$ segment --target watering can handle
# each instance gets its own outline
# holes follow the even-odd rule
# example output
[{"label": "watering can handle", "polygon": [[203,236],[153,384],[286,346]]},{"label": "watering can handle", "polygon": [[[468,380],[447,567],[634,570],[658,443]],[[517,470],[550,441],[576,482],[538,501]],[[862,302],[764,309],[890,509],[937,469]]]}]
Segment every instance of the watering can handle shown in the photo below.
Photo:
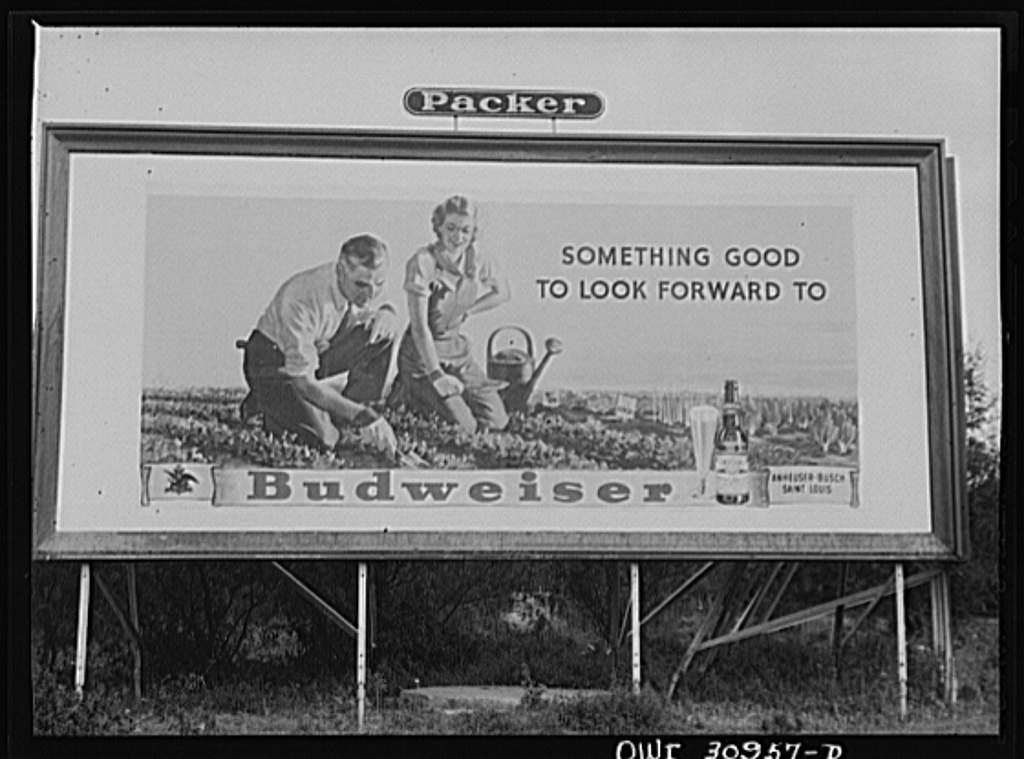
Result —
[{"label": "watering can handle", "polygon": [[527,353],[532,360],[534,355],[532,340],[528,332],[522,328],[517,326],[506,326],[496,329],[490,336],[487,345],[487,355],[489,360],[494,356],[493,345],[496,337],[502,332],[508,330],[513,330],[519,332],[525,339],[527,347]]}]

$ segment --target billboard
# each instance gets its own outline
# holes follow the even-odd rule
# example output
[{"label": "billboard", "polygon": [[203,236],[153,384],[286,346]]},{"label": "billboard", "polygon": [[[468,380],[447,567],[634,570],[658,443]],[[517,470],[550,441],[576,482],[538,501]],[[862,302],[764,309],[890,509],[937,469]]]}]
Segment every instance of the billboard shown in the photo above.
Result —
[{"label": "billboard", "polygon": [[[704,139],[633,135],[590,137],[49,125],[45,142],[35,457],[35,548],[39,557],[327,556],[957,558],[964,554],[960,355],[952,166],[940,140]],[[325,411],[327,422],[295,423],[275,381],[307,371],[342,394],[356,419]],[[365,304],[340,278],[343,243],[369,235],[387,248],[386,262],[361,284],[376,291]],[[385,348],[370,364],[332,364],[335,341],[354,321]],[[309,339],[308,358],[286,344],[303,319],[320,319],[331,328]],[[312,306],[297,317],[293,302],[318,298],[338,320]]]}]

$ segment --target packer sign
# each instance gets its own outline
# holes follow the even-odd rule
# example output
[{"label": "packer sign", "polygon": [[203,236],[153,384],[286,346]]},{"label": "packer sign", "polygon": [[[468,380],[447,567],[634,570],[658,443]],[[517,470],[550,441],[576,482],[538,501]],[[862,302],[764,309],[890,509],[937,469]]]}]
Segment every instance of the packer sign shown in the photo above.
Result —
[{"label": "packer sign", "polygon": [[432,87],[413,87],[404,94],[404,106],[412,115],[557,118],[591,119],[600,116],[604,109],[603,99],[595,93],[580,93],[547,91],[499,90]]}]

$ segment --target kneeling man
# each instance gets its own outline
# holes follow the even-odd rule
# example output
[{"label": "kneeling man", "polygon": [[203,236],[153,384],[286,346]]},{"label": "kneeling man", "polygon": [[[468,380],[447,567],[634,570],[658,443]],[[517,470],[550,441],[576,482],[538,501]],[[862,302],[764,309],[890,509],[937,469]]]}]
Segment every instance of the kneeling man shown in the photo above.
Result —
[{"label": "kneeling man", "polygon": [[388,252],[384,243],[372,235],[359,235],[343,242],[337,260],[294,274],[279,289],[245,344],[243,372],[250,391],[242,405],[243,418],[262,412],[265,429],[271,432],[294,431],[304,443],[334,447],[343,425],[360,427],[364,440],[393,456],[396,450],[395,434],[387,421],[368,404],[380,400],[390,365],[398,324],[394,306],[379,303],[388,268]]}]

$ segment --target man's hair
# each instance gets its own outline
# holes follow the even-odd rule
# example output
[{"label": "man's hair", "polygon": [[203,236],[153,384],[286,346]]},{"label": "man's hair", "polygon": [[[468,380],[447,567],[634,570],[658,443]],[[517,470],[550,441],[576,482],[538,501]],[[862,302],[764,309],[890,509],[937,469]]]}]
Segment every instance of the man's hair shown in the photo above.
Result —
[{"label": "man's hair", "polygon": [[349,238],[342,244],[339,255],[339,261],[344,261],[350,265],[357,265],[373,269],[377,268],[387,262],[388,252],[386,244],[374,235],[364,234]]}]

